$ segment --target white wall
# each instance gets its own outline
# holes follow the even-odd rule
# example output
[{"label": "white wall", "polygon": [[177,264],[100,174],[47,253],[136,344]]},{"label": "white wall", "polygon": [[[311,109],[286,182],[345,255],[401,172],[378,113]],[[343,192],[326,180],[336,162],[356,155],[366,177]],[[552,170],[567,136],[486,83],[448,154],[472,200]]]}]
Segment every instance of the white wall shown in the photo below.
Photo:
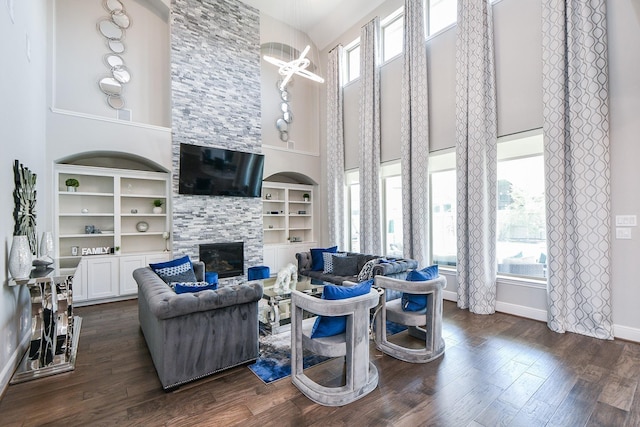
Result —
[{"label": "white wall", "polygon": [[[640,158],[640,149],[637,143],[640,127],[637,115],[640,109],[640,56],[640,5],[636,0],[607,0],[609,49],[612,191],[612,214],[639,214],[640,200],[636,185],[640,180],[640,172],[636,159]],[[493,4],[497,89],[498,135],[502,136],[542,127],[541,6],[539,0],[502,0]],[[455,147],[455,25],[427,41],[429,90],[430,138],[430,151]],[[640,342],[640,318],[637,314],[637,303],[640,299],[640,264],[636,261],[640,256],[640,229],[634,227],[632,240],[613,240],[612,247],[613,270],[612,277],[613,313],[616,336]],[[400,109],[399,104],[401,73],[401,60],[396,59],[382,66],[382,153],[385,161],[400,157],[398,152]],[[498,284],[498,310],[543,320],[546,315],[546,291],[543,285],[501,279]],[[359,81],[354,81],[345,87],[345,153],[347,169],[357,167]],[[321,56],[326,59],[327,51],[339,42],[346,45],[359,36],[359,29],[372,15],[359,22],[329,45]],[[383,18],[399,6],[397,1],[387,1],[373,13]],[[454,300],[456,288],[455,275],[449,275],[447,295]],[[326,104],[321,107],[321,124],[326,123]],[[322,132],[322,149],[324,153],[327,136]],[[326,225],[322,230],[326,239]]]},{"label": "white wall", "polygon": [[[607,4],[608,16],[609,65],[611,168],[612,196],[612,211],[613,215],[630,214],[640,215],[640,194],[637,187],[640,182],[640,169],[637,164],[640,157],[640,146],[637,141],[640,134],[640,121],[638,117],[640,110],[640,22],[640,3],[636,0],[609,0]],[[633,337],[634,341],[640,341],[640,315],[638,315],[638,304],[640,297],[640,228],[633,227],[631,240],[612,240],[612,260],[613,312],[616,335]]]},{"label": "white wall", "polygon": [[38,236],[47,229],[41,225],[42,219],[50,216],[51,206],[43,201],[42,196],[46,187],[45,160],[45,107],[47,2],[36,0],[13,1],[13,14],[4,2],[0,8],[0,53],[3,59],[3,68],[0,89],[2,95],[0,120],[2,156],[3,161],[0,170],[0,186],[3,190],[0,196],[0,234],[2,241],[0,248],[0,257],[3,261],[2,278],[0,293],[0,395],[2,394],[29,340],[31,308],[28,289],[21,287],[8,287],[8,257],[14,228],[13,211],[14,207],[13,194],[14,187],[13,162],[16,158],[37,175],[37,189],[38,197],[36,206]]},{"label": "white wall", "polygon": [[[52,107],[56,109],[116,119],[116,112],[106,104],[106,96],[100,90],[97,83],[100,78],[110,76],[110,72],[104,61],[104,55],[111,53],[104,38],[96,28],[98,21],[109,16],[101,1],[71,0],[55,0],[52,35],[54,53],[53,72],[53,94]],[[126,11],[132,22],[124,37],[125,52],[121,55],[131,74],[131,81],[124,85],[125,108],[132,111],[133,122],[163,127],[171,127],[170,110],[170,87],[166,82],[170,81],[169,50],[169,35],[168,16],[146,1],[136,2],[125,2]]]}]

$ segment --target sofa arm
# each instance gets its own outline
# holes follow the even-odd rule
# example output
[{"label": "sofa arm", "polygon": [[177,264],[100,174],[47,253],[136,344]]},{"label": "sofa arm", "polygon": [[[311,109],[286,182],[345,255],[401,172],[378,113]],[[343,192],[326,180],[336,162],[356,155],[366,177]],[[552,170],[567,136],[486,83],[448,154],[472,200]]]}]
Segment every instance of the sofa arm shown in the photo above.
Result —
[{"label": "sofa arm", "polygon": [[255,282],[237,285],[223,286],[216,290],[209,290],[193,293],[176,294],[166,283],[149,268],[138,268],[132,273],[139,287],[139,298],[146,298],[151,311],[158,319],[167,319],[192,313],[208,311],[230,306],[260,301],[262,297],[263,287],[261,282]]},{"label": "sofa arm", "polygon": [[196,261],[192,262],[192,263],[194,271],[197,281],[205,281],[205,264],[204,262]]},{"label": "sofa arm", "polygon": [[418,264],[416,260],[410,259],[399,259],[399,260],[381,263],[374,265],[373,270],[373,276],[379,275],[383,276],[387,276],[400,273],[414,269],[416,269]]},{"label": "sofa arm", "polygon": [[298,274],[300,274],[304,271],[306,270],[310,270],[312,266],[312,262],[311,253],[310,251],[308,252],[304,252],[296,253],[296,257],[298,264]]}]

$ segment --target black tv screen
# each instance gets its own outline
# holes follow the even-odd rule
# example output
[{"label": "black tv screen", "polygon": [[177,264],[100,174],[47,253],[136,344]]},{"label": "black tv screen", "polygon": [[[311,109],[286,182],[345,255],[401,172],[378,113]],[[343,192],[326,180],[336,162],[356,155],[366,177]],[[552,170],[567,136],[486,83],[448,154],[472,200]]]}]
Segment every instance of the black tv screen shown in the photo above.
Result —
[{"label": "black tv screen", "polygon": [[227,196],[244,197],[260,197],[263,176],[264,156],[260,154],[249,153],[218,148],[187,144],[180,144],[179,194]]}]

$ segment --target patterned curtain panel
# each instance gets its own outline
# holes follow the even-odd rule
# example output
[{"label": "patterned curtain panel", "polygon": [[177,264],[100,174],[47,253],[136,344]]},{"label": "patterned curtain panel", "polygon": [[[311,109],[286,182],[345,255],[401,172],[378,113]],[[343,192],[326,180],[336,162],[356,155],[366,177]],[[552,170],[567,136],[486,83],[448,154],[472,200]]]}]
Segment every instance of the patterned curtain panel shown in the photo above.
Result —
[{"label": "patterned curtain panel", "polygon": [[430,262],[429,247],[429,177],[428,172],[429,142],[427,64],[424,22],[424,5],[422,1],[405,0],[404,13],[404,31],[403,67],[401,100],[401,158],[403,201],[403,248],[404,256],[416,259],[421,267]]},{"label": "patterned curtain panel", "polygon": [[458,0],[456,102],[457,220],[457,256],[458,306],[479,314],[490,314],[495,312],[496,294],[496,234],[497,166],[497,124],[492,12],[490,0]]},{"label": "patterned curtain panel", "polygon": [[360,50],[361,54],[360,67],[361,78],[360,115],[360,162],[359,166],[360,192],[360,249],[362,253],[377,254],[382,254],[379,176],[381,135],[380,130],[380,80],[379,57],[380,44],[379,39],[380,29],[379,18],[377,17],[362,27]]},{"label": "patterned curtain panel", "polygon": [[610,183],[607,40],[605,0],[559,0],[543,2],[542,16],[543,50],[543,125],[545,152],[547,237],[548,253],[548,325],[551,330],[562,333],[568,331],[604,339],[613,339],[610,279]]},{"label": "patterned curtain panel", "polygon": [[345,242],[344,169],[344,133],[342,69],[343,47],[339,45],[329,52],[327,76],[327,162],[328,229],[331,245],[336,245],[343,250],[347,249]]}]

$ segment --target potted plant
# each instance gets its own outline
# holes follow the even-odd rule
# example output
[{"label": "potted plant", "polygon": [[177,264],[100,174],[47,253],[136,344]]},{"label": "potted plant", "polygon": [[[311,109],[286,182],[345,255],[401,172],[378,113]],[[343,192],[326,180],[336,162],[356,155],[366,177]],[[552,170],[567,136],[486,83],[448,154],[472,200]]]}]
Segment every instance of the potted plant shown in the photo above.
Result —
[{"label": "potted plant", "polygon": [[152,201],[154,206],[153,208],[153,212],[154,214],[158,214],[162,213],[162,206],[164,203],[164,201],[160,199],[156,199]]},{"label": "potted plant", "polygon": [[77,179],[73,178],[68,178],[67,180],[66,178],[65,184],[67,187],[67,191],[70,192],[75,192],[77,188],[78,186],[79,188],[79,182]]},{"label": "potted plant", "polygon": [[303,199],[305,202],[309,202],[310,198],[310,195],[308,193],[304,193],[303,195]]},{"label": "potted plant", "polygon": [[115,246],[114,249],[114,254],[116,255],[120,255],[120,246]]}]

